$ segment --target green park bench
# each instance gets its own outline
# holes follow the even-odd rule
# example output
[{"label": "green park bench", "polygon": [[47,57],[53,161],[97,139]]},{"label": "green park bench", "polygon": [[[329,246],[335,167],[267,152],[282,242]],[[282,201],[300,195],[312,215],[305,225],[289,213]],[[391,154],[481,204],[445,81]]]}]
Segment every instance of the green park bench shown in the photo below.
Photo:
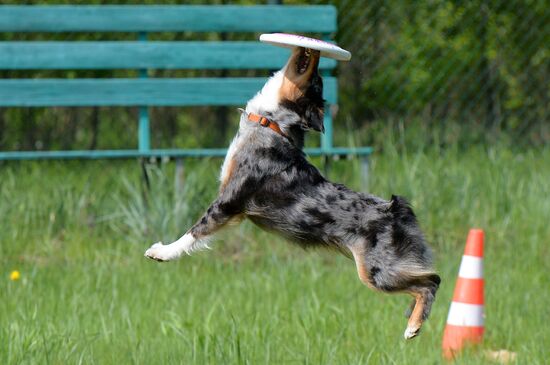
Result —
[{"label": "green park bench", "polygon": [[[227,149],[155,149],[151,147],[150,138],[149,108],[153,106],[242,106],[264,85],[265,77],[230,77],[154,78],[148,77],[148,70],[156,69],[205,70],[278,70],[286,61],[289,54],[288,50],[253,41],[148,41],[148,33],[167,32],[286,32],[319,35],[329,42],[337,28],[337,10],[332,6],[288,6],[276,5],[254,6],[138,6],[134,5],[66,6],[0,6],[0,33],[20,33],[116,32],[135,33],[135,41],[0,41],[0,70],[140,70],[137,78],[20,78],[0,79],[0,107],[44,107],[133,106],[139,109],[137,149],[41,151],[0,151],[0,160],[92,158],[138,158],[224,156]],[[312,156],[358,155],[367,156],[372,152],[370,147],[349,148],[333,146],[333,126],[331,112],[325,113],[325,134],[321,135],[320,147],[307,149],[306,153]],[[323,58],[319,66],[324,77],[324,97],[329,105],[338,102],[337,79],[330,73],[336,66],[336,61]]]}]

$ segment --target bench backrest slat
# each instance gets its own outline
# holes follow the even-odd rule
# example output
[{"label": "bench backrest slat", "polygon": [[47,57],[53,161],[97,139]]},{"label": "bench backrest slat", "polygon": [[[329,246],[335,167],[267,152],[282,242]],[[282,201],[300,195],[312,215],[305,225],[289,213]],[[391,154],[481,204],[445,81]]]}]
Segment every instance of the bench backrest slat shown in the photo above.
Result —
[{"label": "bench backrest slat", "polygon": [[234,5],[212,6],[191,6],[107,5],[95,6],[85,5],[69,6],[0,6],[0,32],[168,32],[189,31],[202,32],[213,31],[236,32],[272,32],[283,31],[328,33],[336,31],[336,9],[331,6],[240,6]]},{"label": "bench backrest slat", "polygon": [[[14,70],[31,69],[170,69],[278,69],[288,60],[289,50],[257,42],[146,42],[110,41],[108,42],[0,42],[0,69]],[[336,61],[322,57],[320,64],[320,69],[333,69],[336,65]]]},{"label": "bench backrest slat", "polygon": [[[197,78],[163,79],[158,78],[140,79],[29,79],[25,80],[19,79],[0,80],[0,101],[3,106],[155,106],[243,105],[265,84],[265,78],[246,78]],[[324,98],[330,103],[337,103],[337,80],[333,77],[324,77]]]}]

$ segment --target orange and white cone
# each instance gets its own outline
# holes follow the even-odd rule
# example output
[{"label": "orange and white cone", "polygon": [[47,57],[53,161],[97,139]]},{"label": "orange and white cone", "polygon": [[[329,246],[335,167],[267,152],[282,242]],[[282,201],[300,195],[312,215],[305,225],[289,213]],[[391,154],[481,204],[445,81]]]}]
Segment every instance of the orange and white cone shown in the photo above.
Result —
[{"label": "orange and white cone", "polygon": [[443,354],[446,359],[452,359],[467,344],[473,344],[481,342],[484,330],[484,291],[483,268],[483,256],[484,232],[480,229],[471,229],[467,239],[465,251],[461,262],[459,274],[454,292],[453,300],[451,304],[443,337]]}]

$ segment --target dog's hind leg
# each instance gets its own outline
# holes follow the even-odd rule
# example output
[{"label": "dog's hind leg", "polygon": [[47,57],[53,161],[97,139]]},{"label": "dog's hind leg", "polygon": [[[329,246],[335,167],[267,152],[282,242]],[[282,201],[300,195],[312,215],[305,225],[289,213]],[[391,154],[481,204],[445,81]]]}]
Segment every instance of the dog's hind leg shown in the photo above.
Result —
[{"label": "dog's hind leg", "polygon": [[423,323],[429,315],[433,301],[435,300],[435,295],[440,283],[440,279],[438,275],[434,274],[429,274],[422,277],[411,279],[410,283],[410,287],[406,289],[414,298],[412,309],[404,335],[405,339],[410,339],[414,337],[418,334]]},{"label": "dog's hind leg", "polygon": [[422,273],[414,272],[406,273],[397,270],[400,265],[385,265],[382,263],[375,265],[368,265],[367,254],[364,245],[360,244],[349,248],[353,255],[360,280],[370,288],[389,293],[393,293],[404,292],[409,293],[415,298],[411,306],[407,328],[404,334],[405,339],[410,339],[416,336],[419,332],[424,320],[426,320],[430,312],[433,301],[440,282],[439,276],[433,273],[424,272]]}]

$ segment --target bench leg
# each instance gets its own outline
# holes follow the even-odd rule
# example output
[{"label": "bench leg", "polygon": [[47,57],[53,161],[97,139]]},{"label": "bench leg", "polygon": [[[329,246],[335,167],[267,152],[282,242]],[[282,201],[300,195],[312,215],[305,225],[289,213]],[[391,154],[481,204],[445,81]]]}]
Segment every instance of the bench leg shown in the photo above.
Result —
[{"label": "bench leg", "polygon": [[327,178],[328,180],[331,169],[331,156],[329,155],[323,155],[323,171],[326,178]]},{"label": "bench leg", "polygon": [[185,173],[185,169],[184,160],[181,158],[177,158],[176,157],[175,162],[174,188],[176,193],[177,194],[175,195],[179,197],[183,189],[185,176],[184,173]]},{"label": "bench leg", "polygon": [[150,191],[150,181],[147,169],[147,162],[148,164],[147,158],[143,158],[143,157],[139,159],[139,162],[141,166],[143,180],[147,191]]}]

